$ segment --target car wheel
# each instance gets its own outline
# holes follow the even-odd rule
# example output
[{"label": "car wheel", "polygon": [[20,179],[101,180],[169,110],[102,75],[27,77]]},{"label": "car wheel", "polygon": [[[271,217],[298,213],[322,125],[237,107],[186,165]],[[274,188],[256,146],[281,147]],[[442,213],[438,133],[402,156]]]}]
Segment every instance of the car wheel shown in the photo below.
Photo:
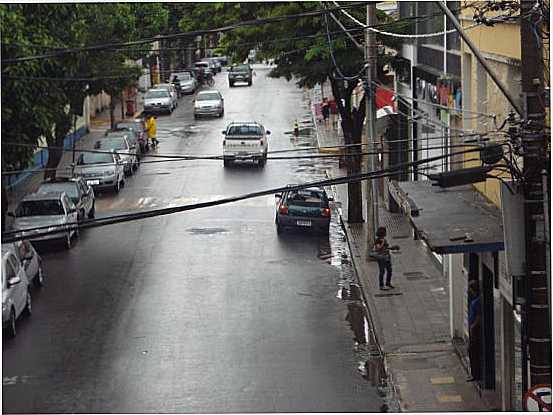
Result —
[{"label": "car wheel", "polygon": [[121,181],[117,180],[115,185],[114,186],[114,193],[119,193],[120,189],[120,185]]},{"label": "car wheel", "polygon": [[252,81],[248,81],[248,86],[251,86],[252,85]]},{"label": "car wheel", "polygon": [[65,239],[65,246],[68,251],[71,247],[71,232],[68,232]]},{"label": "car wheel", "polygon": [[82,209],[79,211],[78,218],[78,222],[83,221],[81,220],[85,219],[86,215],[85,216],[85,211],[86,210]]},{"label": "car wheel", "polygon": [[222,110],[219,114],[219,118],[222,118],[224,115],[224,110]]},{"label": "car wheel", "polygon": [[91,209],[89,212],[88,217],[89,218],[91,219],[94,218],[95,214],[95,203],[94,201]]},{"label": "car wheel", "polygon": [[229,87],[233,87],[234,85],[234,83],[233,82],[229,82]]},{"label": "car wheel", "polygon": [[32,314],[32,299],[30,289],[27,290],[26,298],[26,302],[24,310],[24,312],[23,312],[25,316],[31,316]]},{"label": "car wheel", "polygon": [[37,274],[34,279],[34,285],[38,288],[43,287],[45,278],[43,269],[42,264],[39,263],[39,266]]},{"label": "car wheel", "polygon": [[12,306],[10,313],[8,325],[6,328],[6,333],[7,337],[12,338],[16,337],[16,317],[15,310]]},{"label": "car wheel", "polygon": [[277,220],[276,225],[277,234],[282,234],[283,230],[283,228],[278,222]]},{"label": "car wheel", "polygon": [[125,187],[126,183],[125,179],[123,178],[122,178],[120,187],[122,188]]},{"label": "car wheel", "polygon": [[194,119],[198,119],[200,117],[196,114],[194,114]]},{"label": "car wheel", "polygon": [[224,167],[229,167],[231,164],[231,160],[224,160]]}]

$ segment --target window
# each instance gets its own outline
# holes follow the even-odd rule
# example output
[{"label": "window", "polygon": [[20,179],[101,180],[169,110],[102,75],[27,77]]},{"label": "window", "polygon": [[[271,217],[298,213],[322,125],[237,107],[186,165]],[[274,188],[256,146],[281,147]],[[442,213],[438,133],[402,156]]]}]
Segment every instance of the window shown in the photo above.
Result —
[{"label": "window", "polygon": [[122,150],[128,150],[127,142],[126,141],[124,137],[115,137],[111,138],[104,138],[106,139],[99,141],[100,145],[99,148],[107,149]]},{"label": "window", "polygon": [[91,164],[112,163],[114,162],[112,154],[100,153],[84,153],[79,156],[78,165],[87,165]]},{"label": "window", "polygon": [[327,207],[327,200],[323,193],[319,191],[306,189],[295,191],[291,191],[288,195],[287,199],[287,203],[290,205],[302,206],[307,207]]},{"label": "window", "polygon": [[170,96],[168,91],[164,90],[149,90],[145,95],[145,99],[160,98],[166,98]]},{"label": "window", "polygon": [[15,269],[16,269],[13,264],[13,260],[11,254],[8,258],[8,259],[6,262],[6,281],[9,281],[16,276],[16,272]]},{"label": "window", "polygon": [[41,200],[23,201],[17,208],[15,213],[16,217],[37,216],[60,215],[66,214],[65,213],[60,199],[49,199],[47,200]]},{"label": "window", "polygon": [[214,93],[209,93],[199,94],[197,97],[197,101],[203,101],[220,100],[221,98],[222,97],[218,94],[220,93],[212,92]]},{"label": "window", "polygon": [[238,135],[245,135],[258,136],[262,135],[262,131],[260,127],[256,125],[236,125],[229,127],[229,128],[227,132],[227,136]]}]

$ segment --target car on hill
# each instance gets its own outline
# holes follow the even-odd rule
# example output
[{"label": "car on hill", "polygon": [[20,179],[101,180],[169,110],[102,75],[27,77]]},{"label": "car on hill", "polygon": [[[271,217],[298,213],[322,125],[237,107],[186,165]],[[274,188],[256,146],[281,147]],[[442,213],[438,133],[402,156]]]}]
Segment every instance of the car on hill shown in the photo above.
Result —
[{"label": "car on hill", "polygon": [[26,196],[23,199],[17,206],[14,213],[7,213],[14,217],[13,230],[18,231],[17,235],[21,236],[31,241],[59,240],[60,239],[64,241],[68,250],[71,246],[71,237],[78,235],[78,213],[76,207],[65,192],[59,192],[47,193],[33,193]]},{"label": "car on hill", "polygon": [[201,116],[214,116],[222,117],[224,114],[224,99],[220,92],[216,90],[207,90],[205,91],[200,91],[197,95],[194,101],[194,118],[198,118]]},{"label": "car on hill", "polygon": [[328,203],[334,199],[329,197],[323,188],[315,187],[289,190],[275,196],[278,200],[276,207],[275,223],[277,228],[277,232],[280,233],[287,228],[294,228],[311,229],[328,235],[331,217],[331,209]]},{"label": "car on hill", "polygon": [[115,150],[103,153],[95,153],[89,152],[81,153],[78,157],[74,172],[75,176],[83,178],[89,186],[93,187],[95,192],[107,189],[111,189],[117,194],[125,184],[125,175],[122,160]]},{"label": "car on hill", "polygon": [[222,133],[224,135],[223,144],[223,159],[225,168],[236,161],[252,161],[262,168],[266,164],[268,148],[268,136],[271,132],[258,122],[231,122]]},{"label": "car on hill", "polygon": [[60,177],[56,177],[56,179],[43,181],[37,190],[37,193],[65,192],[76,206],[78,213],[78,220],[82,220],[88,218],[94,218],[95,214],[95,197],[94,190],[86,182],[82,177],[74,177],[68,178]]}]

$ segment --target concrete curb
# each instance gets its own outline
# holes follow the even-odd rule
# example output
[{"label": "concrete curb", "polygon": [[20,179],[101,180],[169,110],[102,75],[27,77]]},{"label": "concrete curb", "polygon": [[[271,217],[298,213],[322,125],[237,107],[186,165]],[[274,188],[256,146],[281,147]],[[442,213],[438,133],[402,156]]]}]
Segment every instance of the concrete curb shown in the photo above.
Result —
[{"label": "concrete curb", "polygon": [[[371,297],[370,301],[366,293],[368,288],[361,277],[361,268],[358,262],[360,260],[356,254],[357,249],[352,245],[353,237],[344,220],[342,209],[337,208],[340,224],[345,234],[357,283],[359,285],[364,304],[366,316],[369,323],[369,329],[381,356],[384,370],[385,378],[390,392],[387,397],[388,402],[389,401],[403,413],[405,410],[401,403],[400,393],[395,384],[390,372],[389,372],[385,354],[382,350],[378,338],[379,331],[374,318],[377,314],[376,306]],[[325,152],[325,147],[321,147],[320,143],[318,127],[316,123],[316,115],[313,110],[313,106],[311,100],[311,94],[309,98],[311,113],[313,118],[314,128],[316,134],[317,146],[321,152]],[[333,194],[334,200],[337,201],[337,193],[334,185],[330,185]],[[325,172],[326,177],[330,179],[331,177],[327,169]]]}]

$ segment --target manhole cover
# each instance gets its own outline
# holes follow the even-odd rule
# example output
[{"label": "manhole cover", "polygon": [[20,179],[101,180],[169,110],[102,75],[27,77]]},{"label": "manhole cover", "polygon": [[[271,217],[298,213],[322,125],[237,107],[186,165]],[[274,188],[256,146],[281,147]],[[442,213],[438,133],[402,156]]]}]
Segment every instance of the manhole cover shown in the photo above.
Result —
[{"label": "manhole cover", "polygon": [[387,297],[403,295],[403,293],[399,292],[395,292],[397,293],[386,293],[374,294],[374,297]]},{"label": "manhole cover", "polygon": [[404,272],[403,274],[406,278],[408,280],[416,280],[429,279],[429,276],[421,272]]}]

